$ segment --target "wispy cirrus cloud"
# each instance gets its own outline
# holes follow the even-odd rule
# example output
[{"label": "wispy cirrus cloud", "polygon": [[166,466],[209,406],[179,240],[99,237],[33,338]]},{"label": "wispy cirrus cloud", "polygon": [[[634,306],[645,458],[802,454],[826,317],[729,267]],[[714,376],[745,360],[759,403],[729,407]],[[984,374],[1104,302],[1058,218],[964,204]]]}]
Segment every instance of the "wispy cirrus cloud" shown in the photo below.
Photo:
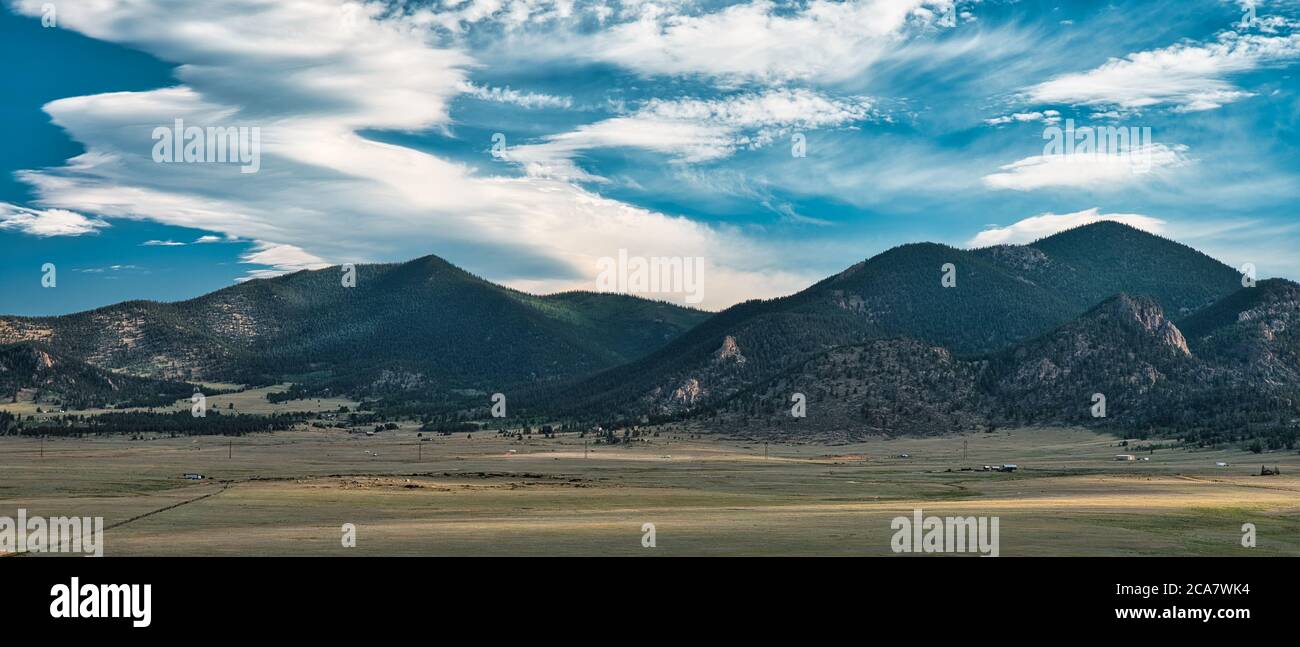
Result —
[{"label": "wispy cirrus cloud", "polygon": [[1270,65],[1294,62],[1300,58],[1300,34],[1293,23],[1273,21],[1274,31],[1283,30],[1288,33],[1239,33],[1235,31],[1222,31],[1212,43],[1180,43],[1163,48],[1133,53],[1121,58],[1115,58],[1096,68],[1085,72],[1063,74],[1028,88],[1024,93],[1028,101],[1037,104],[1066,104],[1130,110],[1166,106],[1184,112],[1211,110],[1253,95],[1231,82],[1231,76]]},{"label": "wispy cirrus cloud", "polygon": [[[37,204],[50,213],[81,212],[108,218],[142,219],[208,231],[257,245],[243,260],[270,268],[250,272],[254,278],[328,263],[404,259],[436,251],[475,271],[522,288],[546,291],[593,287],[597,258],[625,249],[642,256],[703,256],[711,263],[707,307],[721,307],[746,298],[786,294],[810,283],[813,275],[771,268],[774,247],[747,234],[619,202],[555,178],[496,176],[423,150],[370,140],[357,133],[365,128],[411,131],[446,129],[452,122],[448,105],[464,91],[473,59],[461,49],[433,45],[414,14],[387,14],[378,6],[331,0],[250,0],[234,5],[179,5],[161,0],[68,2],[60,14],[60,26],[100,40],[125,44],[177,63],[178,86],[142,92],[117,92],[55,100],[44,107],[54,122],[87,149],[62,167],[22,171],[17,176],[35,190]],[[241,176],[237,167],[214,164],[156,164],[151,158],[152,130],[178,119],[195,126],[257,126],[261,133],[261,172]],[[37,0],[13,2],[19,13],[39,17],[43,3]],[[615,123],[590,138],[605,142],[620,130]],[[94,221],[58,215],[73,230]],[[727,113],[719,120],[744,120],[743,114]],[[686,132],[677,143],[680,151],[693,136]],[[36,218],[27,213],[10,227]],[[285,38],[285,34],[310,34],[309,38]]]},{"label": "wispy cirrus cloud", "polygon": [[951,27],[956,24],[955,2],[948,0],[815,0],[795,7],[767,0],[757,0],[725,6],[712,12],[673,11],[672,5],[641,4],[635,20],[622,22],[598,33],[573,54],[594,60],[613,63],[648,74],[680,75],[697,74],[724,78],[762,80],[818,80],[831,82],[850,78],[867,69],[904,38],[909,29]]},{"label": "wispy cirrus cloud", "polygon": [[580,126],[574,130],[546,137],[542,143],[523,145],[507,149],[504,158],[522,164],[531,175],[588,180],[601,180],[576,167],[572,159],[583,151],[604,148],[633,148],[663,153],[680,162],[705,162],[725,158],[742,149],[763,147],[796,131],[849,126],[873,118],[873,101],[866,97],[833,97],[805,89],[778,88],[761,92],[745,92],[717,98],[652,99],[630,114]]},{"label": "wispy cirrus cloud", "polygon": [[[1222,0],[1031,4],[910,0],[704,1],[471,0],[428,3],[333,0],[250,0],[202,5],[158,0],[61,0],[59,27],[138,50],[176,66],[171,88],[77,96],[72,88],[44,107],[51,121],[86,150],[61,166],[23,159],[7,170],[28,186],[5,198],[33,212],[65,212],[103,226],[130,218],[186,228],[147,227],[148,237],[193,245],[235,241],[251,249],[207,247],[186,262],[243,260],[251,278],[328,263],[402,260],[434,252],[487,278],[532,291],[592,288],[597,258],[625,249],[639,256],[704,256],[709,262],[708,307],[791,292],[871,252],[918,239],[961,241],[974,213],[1055,214],[1080,208],[1060,201],[1104,192],[1087,203],[1124,214],[1158,213],[1205,220],[1201,207],[1227,218],[1287,219],[1297,196],[1295,148],[1288,128],[1297,101],[1288,81],[1293,26],[1272,17],[1230,36],[1206,17],[1234,13]],[[196,126],[248,125],[262,128],[262,171],[241,177],[234,166],[152,163],[150,129],[180,118]],[[1122,126],[1137,111],[1165,141],[1130,155],[1035,155],[1042,143],[1032,131],[1084,116]],[[40,0],[0,0],[28,16],[40,16]],[[503,164],[487,154],[497,131],[509,137]],[[124,243],[126,253],[163,259],[140,239]],[[806,158],[788,154],[792,133],[806,133]],[[1116,28],[1162,15],[1171,19],[1149,30]],[[86,234],[103,228],[73,219],[64,230]],[[211,272],[228,280],[231,266],[225,262]],[[1235,108],[1208,114],[1202,109],[1231,102]],[[5,229],[25,233],[22,216]]]},{"label": "wispy cirrus cloud", "polygon": [[460,87],[462,92],[469,96],[485,101],[510,104],[529,109],[548,108],[570,108],[574,105],[571,97],[521,91],[512,89],[508,87],[492,87],[465,82]]}]

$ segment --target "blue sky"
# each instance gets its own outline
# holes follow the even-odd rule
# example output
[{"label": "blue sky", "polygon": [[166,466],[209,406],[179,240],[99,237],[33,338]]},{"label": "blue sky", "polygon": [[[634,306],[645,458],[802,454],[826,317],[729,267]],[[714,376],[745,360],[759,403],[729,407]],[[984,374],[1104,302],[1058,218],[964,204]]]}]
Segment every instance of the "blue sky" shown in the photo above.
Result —
[{"label": "blue sky", "polygon": [[[1117,219],[1191,244],[1235,266],[1253,262],[1261,276],[1299,278],[1300,112],[1295,75],[1300,57],[1300,3],[1221,0],[1105,3],[908,0],[769,2],[467,0],[391,3],[332,0],[246,0],[236,3],[0,0],[0,42],[4,42],[0,177],[0,314],[57,314],[138,298],[175,301],[251,278],[337,263],[399,261],[434,253],[487,278],[533,292],[594,288],[599,259],[618,255],[702,257],[706,265],[704,307],[721,308],[744,299],[787,294],[897,244],[925,239],[960,246],[1023,242],[1099,218]],[[243,174],[238,163],[158,163],[153,133],[179,119],[189,126],[258,129],[257,171]],[[1067,125],[1150,133],[1121,149],[1063,154],[1047,151],[1044,137]],[[58,267],[58,288],[42,289],[40,267],[49,261]]]}]

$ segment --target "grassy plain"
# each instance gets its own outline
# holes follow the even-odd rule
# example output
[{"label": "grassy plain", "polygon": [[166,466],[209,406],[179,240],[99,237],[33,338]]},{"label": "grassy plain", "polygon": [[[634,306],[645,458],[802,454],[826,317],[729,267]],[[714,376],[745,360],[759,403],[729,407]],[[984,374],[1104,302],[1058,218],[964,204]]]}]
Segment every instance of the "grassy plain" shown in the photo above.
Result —
[{"label": "grassy plain", "polygon": [[[106,517],[105,555],[890,555],[891,519],[921,507],[926,515],[999,515],[1002,555],[1300,555],[1300,457],[1291,451],[1256,455],[1236,450],[1158,449],[1152,453],[1119,446],[1119,439],[1082,430],[1043,428],[936,438],[879,439],[846,445],[783,443],[763,443],[666,431],[646,442],[606,446],[572,435],[514,440],[483,432],[421,439],[410,425],[373,435],[314,428],[246,437],[46,439],[0,437],[0,516],[14,516],[20,506],[34,516],[85,515]],[[1018,463],[1015,473],[961,471],[962,467]],[[1257,527],[1258,547],[1241,547],[1241,525],[1250,522]],[[342,547],[341,525],[356,524],[356,547]],[[655,524],[656,547],[642,547],[644,523]],[[1149,456],[1151,461],[1115,462],[1117,452]],[[1258,476],[1261,464],[1281,467],[1281,476]],[[203,481],[182,481],[184,471],[205,474]]]}]

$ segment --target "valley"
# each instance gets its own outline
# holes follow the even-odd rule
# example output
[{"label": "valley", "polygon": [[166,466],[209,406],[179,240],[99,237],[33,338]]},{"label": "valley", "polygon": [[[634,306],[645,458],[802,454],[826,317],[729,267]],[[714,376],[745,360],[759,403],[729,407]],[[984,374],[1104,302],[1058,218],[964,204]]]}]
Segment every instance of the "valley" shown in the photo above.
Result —
[{"label": "valley", "polygon": [[[372,436],[311,428],[241,437],[163,438],[137,442],[118,437],[53,439],[0,437],[0,517],[24,507],[31,514],[105,516],[107,556],[142,555],[855,555],[890,556],[891,519],[922,509],[926,515],[992,515],[1001,518],[1001,555],[1293,555],[1300,551],[1300,457],[1293,452],[1253,454],[1234,449],[1194,450],[1131,442],[1081,429],[1038,428],[930,437],[879,438],[853,443],[761,442],[690,427],[658,428],[642,440],[610,446],[574,434],[518,439],[484,433],[423,437],[412,425]],[[1242,548],[1242,524],[1257,526],[1257,547]],[[356,547],[342,547],[341,526],[355,524]],[[1017,463],[1015,473],[985,472],[982,465]],[[655,524],[655,547],[641,545],[645,523]],[[1116,453],[1149,457],[1149,461],[1115,461]],[[1281,470],[1280,476],[1259,476],[1261,463]],[[186,472],[203,474],[201,482],[181,479]]]},{"label": "valley", "polygon": [[[926,242],[892,248],[787,297],[744,302],[714,314],[623,294],[575,292],[538,296],[492,284],[431,255],[399,264],[356,266],[351,285],[333,267],[252,281],[176,303],[130,302],[57,317],[0,317],[0,519],[23,508],[34,514],[104,516],[107,555],[891,555],[891,520],[914,514],[999,518],[1002,555],[1294,555],[1300,545],[1300,285],[1280,278],[1245,286],[1234,269],[1184,245],[1104,220],[1029,243],[967,250]],[[1243,548],[1243,523],[1257,528],[1257,545]],[[356,530],[354,548],[340,540],[346,523]]]}]

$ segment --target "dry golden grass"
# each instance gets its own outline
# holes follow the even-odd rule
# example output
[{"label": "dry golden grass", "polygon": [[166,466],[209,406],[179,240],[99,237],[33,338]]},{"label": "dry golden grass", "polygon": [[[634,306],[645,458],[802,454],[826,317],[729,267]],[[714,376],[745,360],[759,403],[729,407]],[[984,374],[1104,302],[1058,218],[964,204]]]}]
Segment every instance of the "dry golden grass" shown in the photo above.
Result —
[{"label": "dry golden grass", "polygon": [[[1148,462],[1114,462],[1119,440],[1079,430],[1042,429],[938,438],[882,439],[848,445],[770,444],[764,460],[762,443],[718,439],[686,440],[668,434],[632,445],[594,446],[573,435],[515,442],[485,432],[421,440],[409,425],[371,437],[334,430],[310,429],[240,438],[179,438],[135,442],[118,438],[47,440],[43,459],[36,439],[0,438],[0,515],[12,515],[19,506],[39,515],[102,515],[109,526],[185,501],[198,500],[109,529],[104,547],[107,555],[889,555],[890,520],[918,508],[937,516],[999,515],[1003,555],[1277,555],[1300,553],[1300,458],[1293,453],[1257,456],[1234,450],[1156,450]],[[959,470],[985,464],[1018,463],[1022,470],[1011,474]],[[1258,548],[1241,548],[1241,524],[1257,524]],[[357,547],[342,548],[340,527],[346,522],[357,525]],[[642,524],[656,524],[656,548],[641,547]],[[1282,476],[1256,477],[1261,462],[1282,467]],[[180,480],[190,470],[210,477],[197,483]]]}]

